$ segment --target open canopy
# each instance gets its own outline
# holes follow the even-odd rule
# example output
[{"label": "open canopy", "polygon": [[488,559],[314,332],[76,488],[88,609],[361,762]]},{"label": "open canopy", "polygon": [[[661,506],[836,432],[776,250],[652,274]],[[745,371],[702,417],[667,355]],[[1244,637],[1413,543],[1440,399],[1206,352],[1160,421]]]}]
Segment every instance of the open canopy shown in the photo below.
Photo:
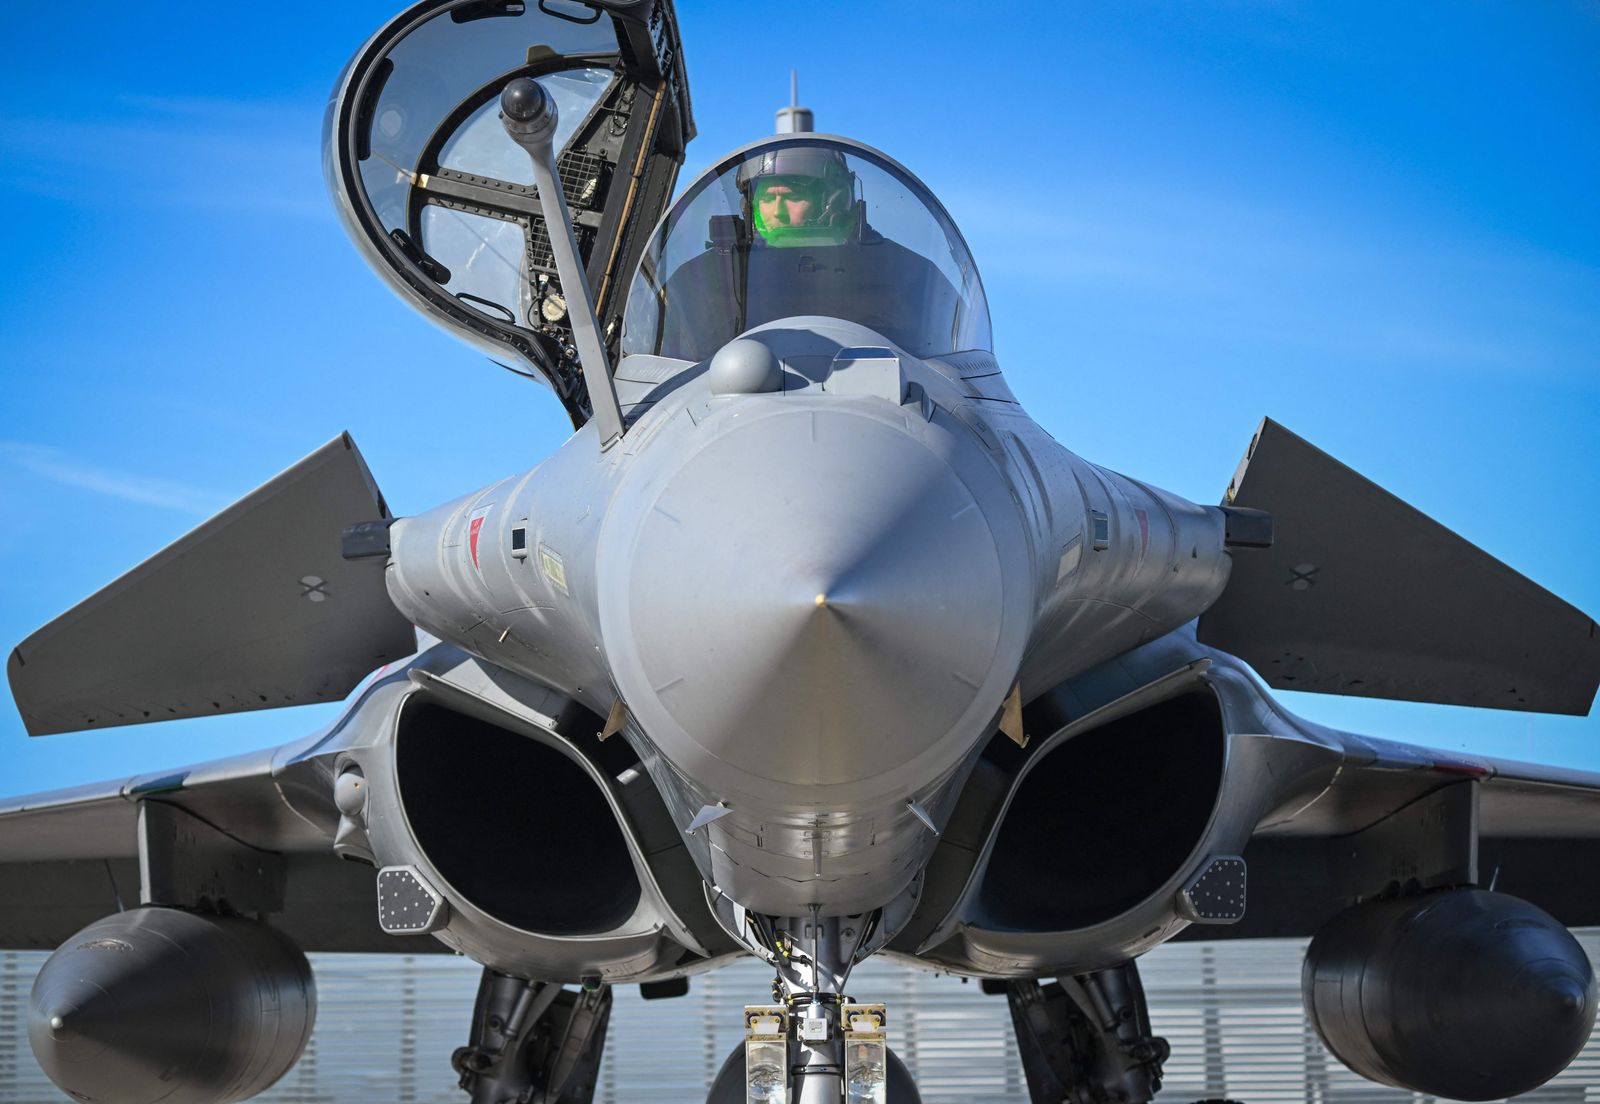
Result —
[{"label": "open canopy", "polygon": [[567,311],[526,153],[508,138],[498,119],[498,95],[511,79],[531,76],[552,93],[561,118],[555,141],[558,165],[608,351],[615,356],[622,315],[621,279],[632,270],[671,193],[693,125],[672,0],[422,0],[385,25],[353,58],[332,94],[325,127],[325,168],[336,205],[365,258],[408,302],[500,361],[550,383],[578,424],[590,411],[576,359]]}]

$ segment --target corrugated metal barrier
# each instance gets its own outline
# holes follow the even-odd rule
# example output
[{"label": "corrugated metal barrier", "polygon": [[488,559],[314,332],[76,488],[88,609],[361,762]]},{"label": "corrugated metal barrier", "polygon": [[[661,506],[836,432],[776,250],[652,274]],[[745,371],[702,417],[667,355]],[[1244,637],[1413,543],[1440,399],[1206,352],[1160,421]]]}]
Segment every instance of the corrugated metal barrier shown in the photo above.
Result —
[{"label": "corrugated metal barrier", "polygon": [[[1303,941],[1242,941],[1165,946],[1140,961],[1155,1026],[1174,1046],[1161,1099],[1172,1103],[1226,1097],[1248,1104],[1429,1104],[1433,1099],[1371,1085],[1329,1058],[1307,1024],[1298,995]],[[257,1100],[279,1104],[462,1104],[466,1098],[455,1086],[448,1056],[465,1038],[479,973],[474,964],[454,956],[313,956],[321,1000],[316,1030],[304,1059],[277,1087]],[[984,996],[976,984],[872,959],[857,970],[849,985],[854,998],[888,1003],[892,1045],[916,1075],[926,1104],[997,1104],[1027,1099],[1004,997]],[[618,990],[597,1100],[619,1104],[702,1104],[709,1082],[739,1039],[741,1006],[768,1000],[770,972],[752,960],[694,979],[688,997],[645,1003],[634,988]],[[25,1040],[28,991],[44,953],[0,953],[0,1103],[40,1104],[65,1100],[40,1073]],[[1558,1080],[1521,1100],[1567,1104],[1600,1100],[1600,1041],[1594,1041]],[[1591,959],[1600,960],[1600,931],[1580,933]]]}]

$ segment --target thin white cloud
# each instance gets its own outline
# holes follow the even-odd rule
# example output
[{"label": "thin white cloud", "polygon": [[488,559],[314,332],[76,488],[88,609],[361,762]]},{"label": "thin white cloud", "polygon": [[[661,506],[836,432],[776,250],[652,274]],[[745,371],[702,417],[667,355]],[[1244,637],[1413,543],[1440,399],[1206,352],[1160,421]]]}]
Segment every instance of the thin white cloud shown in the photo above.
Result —
[{"label": "thin white cloud", "polygon": [[78,460],[60,449],[23,442],[0,441],[0,455],[13,467],[34,477],[141,505],[146,505],[192,515],[208,516],[227,504],[217,495],[184,483],[101,467]]},{"label": "thin white cloud", "polygon": [[266,125],[280,128],[294,123],[304,112],[293,102],[268,100],[237,100],[208,97],[181,96],[177,97],[127,93],[117,97],[117,101],[130,113],[190,121],[202,121],[233,129],[246,125],[255,126]]},{"label": "thin white cloud", "polygon": [[1003,280],[1050,290],[1070,299],[1114,302],[1140,314],[1143,329],[1181,329],[1195,339],[1222,338],[1342,355],[1357,363],[1525,375],[1586,371],[1579,351],[1593,348],[1600,335],[1593,314],[1572,309],[1600,292],[1600,272],[1576,258],[1549,254],[1525,243],[1355,207],[1329,214],[1287,199],[1249,203],[1128,182],[1087,181],[1056,191],[1045,209],[985,202],[982,193],[955,191],[950,204],[972,243],[980,268],[998,286]]},{"label": "thin white cloud", "polygon": [[107,188],[142,203],[226,213],[272,214],[300,218],[328,219],[332,213],[321,189],[319,138],[320,118],[311,106],[280,103],[238,103],[123,96],[121,113],[92,123],[80,117],[0,116],[0,131],[6,134],[11,185],[87,206],[104,207]]}]

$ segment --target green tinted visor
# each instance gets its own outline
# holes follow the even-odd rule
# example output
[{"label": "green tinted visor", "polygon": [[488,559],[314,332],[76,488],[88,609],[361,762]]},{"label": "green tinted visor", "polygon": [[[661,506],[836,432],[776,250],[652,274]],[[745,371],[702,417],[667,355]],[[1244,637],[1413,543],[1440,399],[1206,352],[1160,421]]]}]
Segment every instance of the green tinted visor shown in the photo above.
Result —
[{"label": "green tinted visor", "polygon": [[823,182],[813,177],[795,176],[771,176],[758,179],[753,187],[752,216],[755,229],[769,245],[780,247],[842,244],[848,239],[851,220],[828,208],[828,192]]}]

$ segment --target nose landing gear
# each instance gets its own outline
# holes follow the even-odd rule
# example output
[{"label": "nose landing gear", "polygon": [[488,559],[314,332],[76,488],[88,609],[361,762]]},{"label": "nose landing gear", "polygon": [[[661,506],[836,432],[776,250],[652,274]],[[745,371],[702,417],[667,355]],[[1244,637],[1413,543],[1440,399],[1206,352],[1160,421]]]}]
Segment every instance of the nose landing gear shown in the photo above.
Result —
[{"label": "nose landing gear", "polygon": [[877,915],[821,918],[815,911],[808,917],[770,917],[744,913],[750,942],[774,965],[773,1004],[745,1008],[745,1042],[724,1067],[710,1098],[714,1104],[734,1100],[770,1104],[919,1104],[913,1081],[887,1047],[888,1008],[881,1004],[855,1004],[843,990],[852,967],[873,934]]}]

